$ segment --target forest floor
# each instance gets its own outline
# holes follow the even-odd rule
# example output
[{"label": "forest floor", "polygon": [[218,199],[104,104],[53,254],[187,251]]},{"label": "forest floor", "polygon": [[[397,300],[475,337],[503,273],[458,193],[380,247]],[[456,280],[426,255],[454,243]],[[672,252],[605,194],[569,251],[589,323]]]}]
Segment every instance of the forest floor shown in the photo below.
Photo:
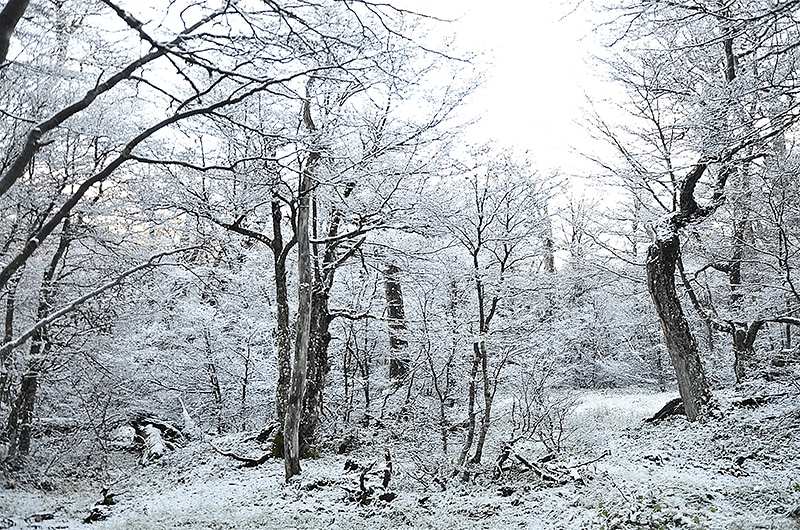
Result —
[{"label": "forest floor", "polygon": [[[583,529],[668,528],[781,529],[800,528],[800,520],[790,513],[800,505],[800,388],[775,383],[716,392],[717,414],[703,423],[688,423],[684,417],[672,417],[656,424],[642,423],[674,395],[635,390],[579,393],[580,401],[571,418],[567,456],[562,457],[562,467],[572,465],[581,478],[559,486],[539,480],[534,474],[511,469],[495,480],[490,467],[472,483],[451,479],[443,491],[433,483],[426,489],[414,463],[438,450],[435,441],[413,444],[413,437],[393,436],[363,445],[350,454],[305,460],[301,480],[284,485],[282,460],[270,460],[258,467],[245,469],[199,442],[175,450],[147,468],[137,465],[134,455],[119,455],[112,473],[118,498],[108,519],[88,525],[81,522],[99,496],[102,481],[63,480],[50,492],[18,484],[12,489],[0,490],[0,528],[195,529],[279,529],[302,528],[338,529],[423,528],[452,529],[480,528]],[[347,489],[358,491],[359,472],[344,472],[346,459],[362,462],[377,461],[376,470],[382,467],[384,444],[390,444],[394,455],[394,473],[391,488],[398,495],[390,502],[376,500],[366,507],[347,499]],[[247,452],[241,436],[214,439],[214,444]],[[766,404],[742,407],[734,402],[753,395],[772,396]],[[490,440],[485,460],[493,463],[499,451],[499,440]],[[523,445],[518,452],[535,462],[537,447]],[[52,519],[34,522],[39,513],[52,514]],[[250,453],[258,454],[259,448],[250,446]]]}]

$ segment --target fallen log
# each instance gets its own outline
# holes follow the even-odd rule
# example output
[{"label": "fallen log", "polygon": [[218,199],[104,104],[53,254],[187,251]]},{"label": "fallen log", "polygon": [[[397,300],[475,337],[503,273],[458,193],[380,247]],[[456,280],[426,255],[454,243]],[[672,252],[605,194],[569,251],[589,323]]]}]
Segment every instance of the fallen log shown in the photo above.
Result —
[{"label": "fallen log", "polygon": [[542,481],[555,483],[561,485],[570,482],[570,477],[553,470],[548,469],[544,466],[540,466],[532,463],[519,455],[515,455],[516,459],[522,464],[539,477]]},{"label": "fallen log", "polygon": [[772,394],[760,396],[752,396],[733,401],[732,400],[732,405],[741,408],[747,407],[754,408],[764,405],[770,402],[775,398],[784,397],[788,395],[787,393],[780,393],[776,394]]},{"label": "fallen log", "polygon": [[152,416],[140,413],[131,421],[131,425],[134,429],[135,434],[141,441],[143,445],[140,461],[141,465],[147,465],[160,458],[169,450],[173,450],[177,441],[183,437],[182,432],[171,424],[167,422],[160,420]]},{"label": "fallen log", "polygon": [[669,401],[657,412],[652,416],[644,420],[645,423],[654,423],[675,415],[686,415],[685,408],[683,404],[682,399],[679,397]]},{"label": "fallen log", "polygon": [[257,458],[252,458],[238,455],[229,451],[224,451],[218,448],[213,443],[207,442],[216,453],[243,463],[242,468],[251,468],[256,467],[264,463],[272,457],[272,453],[268,452]]},{"label": "fallen log", "polygon": [[[25,518],[25,521],[30,524],[31,523],[40,523],[46,521],[53,520],[56,516],[51,512],[37,512]],[[9,528],[14,526],[12,522],[12,524]]]},{"label": "fallen log", "polygon": [[162,457],[168,449],[167,443],[164,439],[160,430],[155,426],[151,424],[145,424],[140,429],[140,435],[144,442],[144,446],[140,463],[146,465]]},{"label": "fallen log", "polygon": [[36,435],[43,436],[62,435],[74,433],[76,431],[80,428],[80,423],[75,418],[65,417],[47,417],[45,418],[40,418],[37,423],[35,429]]}]

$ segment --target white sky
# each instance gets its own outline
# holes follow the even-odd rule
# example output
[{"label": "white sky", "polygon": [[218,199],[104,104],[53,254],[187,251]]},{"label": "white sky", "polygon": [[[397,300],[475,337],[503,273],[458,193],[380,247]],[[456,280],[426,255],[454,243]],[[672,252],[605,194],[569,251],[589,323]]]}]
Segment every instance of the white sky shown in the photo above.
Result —
[{"label": "white sky", "polygon": [[588,136],[580,124],[586,105],[586,95],[602,100],[603,84],[598,79],[597,67],[591,65],[593,55],[601,51],[601,43],[594,30],[586,0],[394,0],[400,5],[456,21],[446,27],[447,32],[455,34],[458,46],[486,54],[485,83],[471,99],[470,113],[483,117],[476,130],[475,141],[493,140],[523,150],[529,150],[540,170],[561,169],[564,175],[585,173],[588,166],[576,151],[592,151]]},{"label": "white sky", "polygon": [[488,139],[492,138],[520,149],[529,149],[540,170],[560,169],[566,174],[579,173],[588,166],[574,150],[587,150],[588,135],[579,124],[586,108],[586,94],[599,99],[603,90],[591,58],[601,50],[600,39],[594,34],[588,8],[584,6],[573,12],[578,0],[408,0],[422,11],[448,18],[459,18],[452,27],[460,46],[488,53],[491,63],[486,70],[485,83],[473,99],[474,112],[484,116],[478,131]]}]

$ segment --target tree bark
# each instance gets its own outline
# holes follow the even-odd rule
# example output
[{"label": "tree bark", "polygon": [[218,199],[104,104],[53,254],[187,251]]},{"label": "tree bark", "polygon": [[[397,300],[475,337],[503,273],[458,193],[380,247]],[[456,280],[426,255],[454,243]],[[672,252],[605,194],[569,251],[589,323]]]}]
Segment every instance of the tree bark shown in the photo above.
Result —
[{"label": "tree bark", "polygon": [[311,317],[311,302],[313,285],[309,237],[309,218],[311,183],[311,169],[317,158],[316,153],[311,153],[306,163],[306,167],[301,176],[296,234],[298,257],[298,305],[296,339],[290,386],[287,398],[283,433],[285,474],[286,481],[300,473],[300,442],[299,438],[302,403],[305,390],[310,339]]},{"label": "tree bark", "polygon": [[[648,249],[647,262],[647,274],[648,288],[655,306],[677,378],[680,393],[689,421],[697,419],[710,399],[710,391],[700,357],[697,343],[684,313],[675,288],[675,277],[676,267],[680,259],[680,230],[693,222],[700,221],[713,214],[723,201],[726,183],[734,172],[732,161],[735,154],[747,144],[740,144],[740,146],[724,152],[719,157],[720,168],[712,187],[712,194],[708,205],[700,206],[695,199],[696,186],[709,167],[705,158],[696,163],[677,187],[675,210],[656,228],[655,239]],[[725,80],[729,85],[735,78],[737,73],[732,30],[727,24],[722,24],[725,71]],[[729,15],[727,7],[719,2],[724,14]],[[730,278],[732,287],[738,278]],[[736,285],[741,281],[740,276]]]},{"label": "tree bark", "polygon": [[734,370],[737,383],[742,383],[752,374],[755,362],[754,355],[754,344],[758,333],[765,323],[762,321],[755,321],[749,324],[745,323],[736,323],[732,333],[734,356]]},{"label": "tree bark", "polygon": [[471,462],[478,464],[482,459],[482,454],[491,419],[493,399],[492,384],[488,367],[488,356],[484,338],[477,344],[476,353],[480,353],[480,363],[481,367],[484,407],[474,455]]},{"label": "tree bark", "polygon": [[0,15],[0,65],[6,62],[10,44],[11,38],[18,24],[25,12],[29,4],[29,0],[8,0]]},{"label": "tree bark", "polygon": [[480,355],[478,343],[473,343],[473,354],[468,383],[467,431],[458,462],[459,466],[463,466],[471,449],[474,442],[476,424],[475,419],[476,414],[475,407],[476,402],[477,374],[480,364]]},{"label": "tree bark", "polygon": [[703,366],[699,354],[698,345],[683,311],[675,286],[676,265],[680,250],[679,236],[675,233],[664,239],[657,239],[649,246],[647,260],[647,278],[648,288],[654,303],[659,318],[666,343],[677,378],[679,390],[684,403],[688,419],[692,421],[696,420],[710,399],[710,393]]},{"label": "tree bark", "polygon": [[[5,434],[9,441],[8,457],[25,456],[30,452],[32,424],[34,416],[34,408],[39,384],[38,380],[42,362],[47,356],[52,346],[47,334],[48,326],[41,326],[35,330],[31,337],[31,342],[28,358],[28,370],[22,379],[19,392],[8,418]],[[43,274],[37,309],[37,322],[48,316],[53,306],[56,291],[54,279],[59,266],[71,242],[70,216],[67,216],[64,220],[58,246]],[[10,350],[7,355],[12,355]]]},{"label": "tree bark", "polygon": [[9,414],[5,432],[9,445],[6,459],[11,459],[29,454],[35,401],[38,385],[38,372],[32,371],[23,375],[19,392]]},{"label": "tree bark", "polygon": [[276,410],[276,418],[279,424],[284,424],[286,405],[291,377],[291,347],[290,318],[287,285],[286,254],[284,246],[281,221],[282,221],[281,205],[277,197],[273,197],[271,205],[273,233],[272,248],[275,280],[276,304],[276,349],[278,373],[275,402]]},{"label": "tree bark", "polygon": [[302,409],[302,418],[300,430],[300,447],[301,455],[306,455],[315,444],[322,411],[326,377],[329,370],[328,357],[328,348],[331,338],[329,327],[331,320],[328,309],[328,292],[315,282],[312,286],[313,292],[311,296],[309,342],[306,375],[306,390],[303,398]]},{"label": "tree bark", "polygon": [[403,295],[399,276],[400,268],[392,264],[387,267],[384,273],[385,280],[384,284],[388,318],[390,355],[389,364],[389,378],[393,386],[399,386],[405,379],[409,370],[410,361],[407,349],[408,343],[404,336],[406,332],[406,326]]},{"label": "tree bark", "polygon": [[[3,345],[12,341],[14,337],[14,324],[16,304],[16,294],[18,285],[22,275],[22,269],[9,281],[6,298],[4,320],[4,330]],[[0,403],[10,404],[12,400],[13,377],[11,372],[13,363],[13,351],[4,351],[0,353]]]},{"label": "tree bark", "polygon": [[[314,150],[309,153],[301,172],[298,190],[298,206],[295,235],[297,247],[298,287],[298,306],[296,324],[295,348],[283,430],[285,477],[287,481],[300,472],[300,440],[301,418],[304,408],[304,397],[306,390],[308,363],[311,345],[312,315],[314,284],[310,238],[311,197],[313,189],[313,172],[321,157],[319,151]],[[303,104],[302,117],[306,129],[310,134],[316,131],[311,112],[310,88],[314,78],[308,80],[306,98]]]}]

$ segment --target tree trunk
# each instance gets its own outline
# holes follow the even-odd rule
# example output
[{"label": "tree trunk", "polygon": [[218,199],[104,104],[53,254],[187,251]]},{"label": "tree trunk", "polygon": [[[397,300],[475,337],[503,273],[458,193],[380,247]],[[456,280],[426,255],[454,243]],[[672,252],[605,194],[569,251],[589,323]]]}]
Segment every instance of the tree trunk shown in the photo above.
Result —
[{"label": "tree trunk", "polygon": [[288,301],[286,260],[287,254],[284,247],[281,222],[282,221],[281,204],[277,198],[273,198],[271,205],[272,214],[273,236],[272,245],[275,281],[276,301],[276,349],[278,373],[275,402],[276,410],[276,418],[279,424],[283,425],[285,417],[286,403],[291,376],[291,342],[289,305]]},{"label": "tree trunk", "polygon": [[9,446],[6,458],[12,459],[18,456],[25,456],[29,454],[30,449],[35,400],[38,387],[38,371],[29,371],[22,376],[21,386],[16,399],[10,411],[6,427],[5,434],[8,440]]},{"label": "tree trunk", "polygon": [[649,246],[647,259],[647,274],[648,288],[656,309],[673,366],[676,372],[680,394],[685,405],[687,416],[690,421],[696,420],[711,397],[703,366],[699,355],[698,346],[689,326],[676,291],[675,282],[676,265],[680,250],[680,242],[677,233],[665,239],[657,239]]},{"label": "tree trunk", "polygon": [[[309,224],[313,169],[320,157],[319,152],[311,152],[301,173],[296,226],[298,281],[298,303],[295,347],[290,384],[286,406],[283,435],[284,451],[285,475],[286,480],[300,473],[300,431],[310,346],[310,338],[312,318],[312,301],[313,281],[309,235]],[[307,99],[304,105],[304,117],[308,129],[313,131],[313,124],[310,117],[310,103]]]},{"label": "tree trunk", "polygon": [[167,447],[160,430],[155,426],[151,424],[145,424],[140,429],[140,434],[144,441],[144,445],[142,455],[140,462],[142,465],[146,465],[162,457],[167,452]]},{"label": "tree trunk", "polygon": [[[5,434],[9,441],[9,458],[19,455],[25,456],[29,453],[31,442],[31,437],[34,407],[39,384],[39,373],[43,361],[49,353],[51,346],[47,333],[47,325],[36,329],[31,336],[30,349],[28,355],[28,371],[23,376],[19,392],[8,418]],[[70,217],[65,217],[58,246],[43,274],[37,309],[37,320],[41,320],[48,316],[53,306],[56,291],[54,282],[59,265],[71,242],[70,223]]]},{"label": "tree trunk", "polygon": [[734,221],[733,246],[733,250],[728,272],[731,303],[735,304],[741,300],[742,295],[740,289],[742,282],[742,262],[744,255],[744,239],[748,221],[747,214],[745,211],[742,218]]},{"label": "tree trunk", "polygon": [[406,326],[403,295],[399,276],[400,268],[395,265],[389,265],[385,271],[385,293],[388,319],[390,355],[389,366],[389,378],[393,386],[399,386],[405,379],[409,370],[410,360],[408,354],[408,343],[404,336],[406,332]]},{"label": "tree trunk", "polygon": [[732,333],[732,337],[734,356],[734,370],[737,383],[741,383],[747,380],[753,374],[755,362],[754,355],[754,345],[757,335],[764,323],[761,321],[755,321],[749,324],[736,324]]},{"label": "tree trunk", "polygon": [[478,342],[473,344],[473,356],[468,383],[467,431],[463,446],[460,454],[458,463],[460,467],[465,463],[474,441],[476,422],[475,423],[476,386],[478,369],[480,365],[480,354]]},{"label": "tree trunk", "polygon": [[303,400],[302,409],[302,418],[300,430],[300,447],[301,455],[306,455],[309,449],[316,444],[317,432],[322,412],[325,381],[329,369],[327,352],[331,337],[329,329],[330,317],[328,310],[328,293],[315,283],[311,299],[309,344],[306,375],[306,389]]},{"label": "tree trunk", "polygon": [[244,372],[242,380],[241,389],[240,409],[241,429],[243,431],[248,429],[248,393],[250,381],[251,361],[251,352],[250,339],[248,338],[246,345],[246,351],[244,359]]},{"label": "tree trunk", "polygon": [[8,52],[11,38],[17,25],[24,14],[29,4],[29,0],[9,0],[0,14],[0,65],[6,62]]},{"label": "tree trunk", "polygon": [[[4,334],[3,343],[4,345],[10,342],[14,339],[14,323],[16,303],[16,294],[18,285],[23,271],[19,271],[9,282],[6,298],[4,321]],[[0,403],[11,404],[13,392],[12,392],[14,381],[11,373],[13,362],[13,350],[4,353],[0,353]]]},{"label": "tree trunk", "polygon": [[[786,324],[784,325],[782,330],[783,334],[783,348],[788,350],[792,348],[792,331],[791,324]],[[792,317],[795,312],[794,304],[794,300],[791,295],[787,295],[786,300],[786,314]]]},{"label": "tree trunk", "polygon": [[209,379],[209,384],[214,402],[214,406],[215,410],[217,427],[217,433],[222,434],[226,429],[223,395],[220,383],[214,354],[211,343],[210,332],[206,328],[204,335],[206,346],[206,369]]},{"label": "tree trunk", "polygon": [[297,330],[291,380],[286,405],[283,440],[284,444],[285,477],[287,481],[301,471],[299,462],[300,452],[299,434],[302,402],[305,391],[311,316],[311,289],[310,250],[308,240],[308,197],[307,186],[303,186],[307,197],[301,198],[297,222],[299,297],[297,320]]},{"label": "tree trunk", "polygon": [[482,454],[491,419],[492,406],[493,400],[492,384],[488,367],[488,357],[484,338],[479,343],[475,351],[480,354],[480,361],[483,384],[483,390],[484,406],[475,452],[471,461],[476,464],[480,463],[482,459]]},{"label": "tree trunk", "polygon": [[545,228],[543,233],[542,242],[544,249],[544,255],[543,264],[544,272],[552,275],[555,271],[554,244],[554,239],[551,219],[548,214],[545,220]]}]

